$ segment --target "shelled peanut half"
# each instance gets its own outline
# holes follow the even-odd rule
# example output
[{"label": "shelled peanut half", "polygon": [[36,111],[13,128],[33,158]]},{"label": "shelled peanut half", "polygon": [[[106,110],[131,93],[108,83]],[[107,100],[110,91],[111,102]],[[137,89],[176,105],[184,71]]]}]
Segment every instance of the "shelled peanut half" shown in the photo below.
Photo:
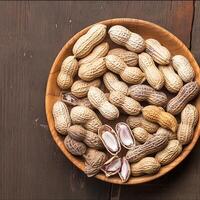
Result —
[{"label": "shelled peanut half", "polygon": [[[65,136],[63,142],[68,152],[75,156],[83,157],[84,161],[84,172],[89,177],[94,176],[99,173],[104,173],[106,177],[115,176],[119,176],[122,182],[127,182],[130,177],[138,176],[151,175],[159,172],[163,165],[167,165],[174,161],[181,153],[185,146],[192,141],[199,116],[198,110],[193,103],[192,100],[198,96],[200,88],[199,84],[195,79],[195,73],[188,59],[182,55],[175,55],[167,49],[167,45],[153,38],[144,39],[141,35],[121,25],[115,25],[109,28],[103,24],[95,24],[83,35],[76,41],[72,49],[72,53],[65,58],[60,67],[60,71],[57,77],[57,84],[61,91],[60,100],[56,101],[53,106],[52,111],[56,131]],[[115,43],[115,49],[110,47]]]}]

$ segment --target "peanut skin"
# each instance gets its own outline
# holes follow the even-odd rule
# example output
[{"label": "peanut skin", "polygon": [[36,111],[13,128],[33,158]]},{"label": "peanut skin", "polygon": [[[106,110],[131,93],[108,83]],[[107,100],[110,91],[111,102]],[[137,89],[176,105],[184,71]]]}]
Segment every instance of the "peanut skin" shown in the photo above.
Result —
[{"label": "peanut skin", "polygon": [[167,112],[172,113],[170,114],[176,115],[178,114],[184,109],[188,102],[195,98],[199,93],[200,88],[198,83],[195,80],[194,82],[190,82],[186,84],[182,87],[177,95],[168,102],[167,107]]},{"label": "peanut skin", "polygon": [[175,117],[169,113],[165,112],[163,108],[151,105],[144,107],[142,111],[143,116],[146,120],[157,123],[162,127],[165,128],[172,130],[174,132],[176,132],[177,128],[177,121]]},{"label": "peanut skin", "polygon": [[88,108],[84,106],[76,106],[71,109],[71,114],[70,112],[71,119],[74,124],[81,124],[88,130],[96,133],[98,132],[98,128],[103,124],[101,122],[95,113],[95,112]]},{"label": "peanut skin", "polygon": [[105,38],[106,34],[106,25],[100,24],[96,24],[92,26],[85,35],[81,36],[76,42],[73,47],[73,53],[76,57],[77,58],[82,58],[88,55],[96,45],[97,45]]},{"label": "peanut skin", "polygon": [[95,108],[99,110],[99,111],[102,115],[103,116],[107,119],[111,120],[115,119],[119,117],[119,112],[117,108],[107,100],[106,96],[99,88],[91,86],[88,92],[88,98],[91,103]]},{"label": "peanut skin", "polygon": [[181,144],[185,145],[189,143],[192,139],[194,134],[194,129],[198,121],[199,116],[198,111],[196,107],[190,104],[187,104],[185,108],[183,110],[181,114],[181,122],[178,128],[177,135],[177,137]]},{"label": "peanut skin", "polygon": [[70,88],[73,83],[73,79],[76,74],[77,74],[78,68],[78,62],[75,58],[74,56],[68,56],[63,62],[61,66],[61,69],[58,75],[57,79],[57,83],[60,88],[64,90],[68,89],[69,88]]}]

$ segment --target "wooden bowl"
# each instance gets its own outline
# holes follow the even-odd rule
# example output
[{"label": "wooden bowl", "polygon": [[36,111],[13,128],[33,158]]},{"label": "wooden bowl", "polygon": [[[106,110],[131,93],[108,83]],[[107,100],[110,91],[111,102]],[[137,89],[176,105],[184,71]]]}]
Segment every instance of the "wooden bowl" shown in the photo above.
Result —
[{"label": "wooden bowl", "polygon": [[[199,67],[193,56],[186,46],[176,37],[172,34],[163,28],[159,26],[149,22],[141,20],[136,19],[122,18],[117,19],[113,19],[107,20],[100,22],[108,26],[107,29],[108,30],[110,26],[117,25],[121,25],[126,27],[132,31],[138,33],[146,39],[149,38],[154,38],[161,42],[165,46],[169,49],[172,55],[179,54],[183,55],[188,58],[190,62],[196,73],[196,80],[200,85],[200,76]],[[66,43],[59,53],[54,62],[49,74],[46,91],[45,101],[46,113],[49,126],[52,135],[54,140],[61,150],[69,160],[81,170],[83,171],[84,167],[84,163],[79,158],[72,155],[68,152],[64,146],[63,141],[63,137],[59,135],[55,129],[54,124],[52,113],[52,107],[55,101],[60,98],[60,90],[56,83],[56,79],[58,74],[60,70],[61,64],[66,56],[72,55],[72,47],[79,37],[86,33],[90,27],[89,26],[76,34]],[[180,163],[184,160],[194,147],[199,137],[200,127],[200,123],[199,121],[194,134],[193,139],[189,145],[185,146],[182,152],[179,157],[169,164],[162,167],[158,173],[154,175],[147,175],[139,177],[131,177],[128,182],[123,184],[137,184],[144,183],[158,178],[162,176],[173,169]],[[119,177],[117,176],[107,178],[104,174],[100,173],[95,177],[101,180],[116,184],[122,184],[122,183]],[[200,112],[200,101],[199,96],[195,102],[195,104]],[[107,35],[107,41],[112,43]]]}]

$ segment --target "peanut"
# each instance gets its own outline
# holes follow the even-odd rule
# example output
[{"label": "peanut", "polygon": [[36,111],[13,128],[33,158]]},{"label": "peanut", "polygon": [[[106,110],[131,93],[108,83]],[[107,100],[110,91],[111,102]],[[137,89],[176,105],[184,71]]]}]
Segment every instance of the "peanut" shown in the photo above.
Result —
[{"label": "peanut", "polygon": [[55,129],[61,134],[66,135],[67,129],[71,124],[71,120],[67,106],[63,102],[58,100],[58,101],[55,102],[53,106],[52,112],[54,120],[55,125]]},{"label": "peanut", "polygon": [[105,38],[106,34],[106,25],[100,24],[95,24],[89,29],[87,33],[80,37],[76,42],[73,47],[73,53],[76,57],[77,58],[82,58],[88,55],[96,45],[97,45]]},{"label": "peanut", "polygon": [[153,157],[146,157],[142,159],[139,162],[135,163],[134,162],[131,166],[131,172],[132,176],[140,176],[144,174],[148,174],[149,175],[157,173],[160,169],[161,166],[159,162]]},{"label": "peanut", "polygon": [[143,128],[150,133],[154,133],[158,130],[159,126],[156,124],[146,120],[147,119],[144,119],[142,115],[138,115],[140,116],[129,116],[126,121],[127,124],[132,128],[139,127]]},{"label": "peanut", "polygon": [[106,87],[110,92],[115,91],[119,91],[126,95],[128,90],[128,86],[124,82],[120,81],[119,80],[116,75],[110,72],[106,72],[108,73],[104,74],[103,79],[104,84]]},{"label": "peanut", "polygon": [[195,80],[194,82],[190,82],[186,84],[182,87],[177,95],[168,102],[167,107],[167,112],[172,113],[170,114],[176,115],[180,113],[185,107],[187,103],[196,97],[199,93],[200,88],[197,82]]},{"label": "peanut", "polygon": [[107,119],[111,120],[115,119],[119,117],[119,112],[117,108],[112,104],[109,102],[108,101],[105,95],[99,88],[91,86],[88,93],[88,98],[91,103],[95,108],[99,110],[99,111],[102,115],[103,116]]},{"label": "peanut", "polygon": [[87,56],[86,57],[79,60],[79,65],[85,64],[86,63],[90,63],[97,59],[105,56],[108,52],[109,48],[109,44],[106,42],[104,42],[94,48],[92,52]]},{"label": "peanut", "polygon": [[128,50],[138,53],[142,52],[145,48],[145,42],[143,38],[138,34],[134,33],[130,31],[126,28],[120,25],[114,25],[116,26],[112,26],[109,30],[108,33],[110,37],[110,39],[114,42],[119,45],[125,46]]},{"label": "peanut", "polygon": [[74,82],[71,88],[71,93],[75,96],[79,98],[84,97],[86,97],[89,90],[90,85],[91,86],[100,87],[101,83],[100,79],[96,79],[96,80],[89,82],[84,81],[82,80],[78,80]]},{"label": "peanut", "polygon": [[143,144],[144,143],[148,140],[153,137],[153,135],[147,132],[144,128],[140,127],[137,127],[132,130],[132,131],[136,140],[141,143]]},{"label": "peanut", "polygon": [[181,144],[185,145],[189,143],[192,140],[194,132],[194,129],[198,121],[198,117],[199,117],[198,111],[195,106],[191,105],[192,104],[187,104],[185,108],[183,110],[181,114],[181,122],[178,128],[177,135],[177,137]]},{"label": "peanut", "polygon": [[169,92],[176,93],[181,89],[183,85],[183,81],[181,79],[175,72],[172,66],[170,65],[166,66],[159,66],[159,69],[163,75],[163,76],[165,80],[165,86]]},{"label": "peanut", "polygon": [[169,64],[171,56],[171,55],[168,49],[160,44],[157,40],[153,39],[148,39],[144,42],[146,42],[146,52],[152,57],[154,61],[161,65],[165,65]]},{"label": "peanut", "polygon": [[103,75],[107,70],[105,62],[105,59],[103,58],[97,58],[99,59],[92,61],[94,62],[82,64],[79,69],[78,74],[78,75],[82,80],[87,81],[91,81]]},{"label": "peanut", "polygon": [[74,124],[81,124],[88,130],[97,133],[98,129],[102,124],[101,122],[95,113],[95,112],[88,108],[84,106],[76,106],[71,109],[71,114],[70,112],[71,119]]},{"label": "peanut", "polygon": [[141,107],[140,103],[133,99],[125,95],[121,92],[117,91],[113,91],[110,93],[109,100],[113,105],[114,105],[123,109],[127,114],[132,115],[137,115],[141,112],[142,106]]},{"label": "peanut", "polygon": [[143,144],[134,147],[126,153],[126,158],[130,163],[135,162],[136,162],[149,155],[152,154],[156,153],[160,151],[167,146],[168,142],[168,134],[164,133],[159,133],[161,134],[155,134],[152,138],[148,140]]},{"label": "peanut", "polygon": [[173,68],[177,71],[178,74],[185,83],[189,82],[193,80],[195,76],[195,73],[189,61],[188,60],[188,59],[181,55],[177,55],[173,57],[172,58],[172,64]]},{"label": "peanut", "polygon": [[158,90],[162,88],[164,84],[164,78],[161,72],[159,71],[150,55],[149,55],[146,53],[141,53],[139,56],[139,65],[143,72],[145,73],[147,81],[154,89]]},{"label": "peanut", "polygon": [[147,85],[143,84],[137,84],[139,85],[134,85],[130,87],[129,87],[128,91],[128,95],[129,95],[134,99],[137,101],[147,101],[151,104],[159,106],[165,106],[167,103],[168,99],[165,93],[157,91],[151,87]]},{"label": "peanut", "polygon": [[155,158],[161,165],[165,165],[168,164],[174,160],[174,159],[178,157],[182,150],[182,146],[178,140],[170,140],[167,146],[161,151],[156,154]]},{"label": "peanut", "polygon": [[136,53],[129,51],[126,50],[121,48],[117,48],[110,50],[108,53],[108,55],[115,55],[121,58],[128,66],[133,67],[137,65],[138,63],[138,55]]},{"label": "peanut", "polygon": [[74,126],[70,126],[67,130],[68,135],[75,140],[84,142],[88,147],[96,149],[103,149],[104,146],[99,137],[96,133],[89,131],[83,128],[82,126],[78,125],[72,125]]},{"label": "peanut", "polygon": [[176,132],[172,132],[171,130],[160,127],[156,132],[156,134],[164,133],[168,134],[169,138],[169,140],[172,140],[177,139],[177,133]]},{"label": "peanut", "polygon": [[74,56],[68,56],[63,62],[61,66],[61,69],[59,73],[57,78],[57,82],[58,86],[62,89],[68,89],[73,83],[73,79],[76,74],[77,74],[78,68],[78,63]]},{"label": "peanut", "polygon": [[141,83],[145,81],[145,76],[143,72],[137,67],[128,67],[124,61],[117,56],[113,55],[109,55],[105,57],[106,67],[111,71],[117,74],[119,74],[123,81],[124,81],[131,84],[136,84]]},{"label": "peanut", "polygon": [[169,113],[165,112],[163,108],[151,105],[144,107],[142,111],[143,116],[146,120],[157,123],[162,127],[165,128],[172,130],[174,132],[176,132],[177,128],[177,121],[175,117]]},{"label": "peanut", "polygon": [[85,153],[87,148],[85,144],[81,142],[77,141],[73,139],[68,135],[67,135],[64,140],[64,144],[67,150],[72,154],[76,156],[80,156],[84,154]]}]

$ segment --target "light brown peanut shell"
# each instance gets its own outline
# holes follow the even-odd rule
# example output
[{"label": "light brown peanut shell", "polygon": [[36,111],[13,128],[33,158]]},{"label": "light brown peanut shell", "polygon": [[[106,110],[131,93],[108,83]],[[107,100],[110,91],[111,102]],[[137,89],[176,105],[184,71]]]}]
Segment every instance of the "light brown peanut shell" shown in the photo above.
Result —
[{"label": "light brown peanut shell", "polygon": [[140,176],[146,174],[150,175],[153,174],[157,173],[160,169],[161,165],[160,164],[154,157],[146,157],[142,159],[139,162],[131,164],[131,172],[132,176]]},{"label": "light brown peanut shell", "polygon": [[153,137],[153,135],[147,132],[144,128],[140,127],[137,127],[132,130],[132,131],[136,140],[142,144],[146,142],[148,140]]},{"label": "light brown peanut shell", "polygon": [[160,44],[157,40],[150,38],[145,41],[146,45],[146,52],[152,57],[154,61],[161,65],[165,65],[169,64],[171,58],[171,54],[168,49]]},{"label": "light brown peanut shell", "polygon": [[63,62],[61,66],[61,69],[58,75],[57,79],[57,83],[60,88],[64,90],[68,89],[69,88],[70,88],[73,83],[73,79],[77,73],[78,69],[78,62],[74,56],[68,56]]},{"label": "light brown peanut shell", "polygon": [[121,48],[113,48],[115,49],[111,49],[108,53],[108,55],[115,55],[121,58],[128,66],[133,67],[137,65],[138,63],[138,55],[136,53],[129,51],[126,50]]},{"label": "light brown peanut shell", "polygon": [[102,124],[100,120],[94,111],[84,106],[76,106],[71,109],[71,114],[70,112],[71,119],[74,125],[75,124],[81,124],[88,130],[97,133],[98,129]]},{"label": "light brown peanut shell", "polygon": [[55,129],[61,134],[66,135],[67,131],[67,129],[71,124],[71,120],[67,106],[61,101],[59,100],[55,102],[53,106],[52,112],[54,120],[55,125]]},{"label": "light brown peanut shell", "polygon": [[142,111],[143,117],[147,120],[156,123],[158,123],[161,127],[169,129],[173,131],[174,132],[176,132],[177,128],[177,121],[175,117],[172,114],[165,112],[163,108],[151,105],[144,107]]},{"label": "light brown peanut shell", "polygon": [[127,114],[132,115],[137,115],[141,112],[142,106],[141,107],[140,103],[133,99],[125,95],[121,92],[117,91],[112,91],[109,96],[109,101],[114,105],[123,109]]},{"label": "light brown peanut shell", "polygon": [[128,91],[128,87],[127,84],[122,81],[118,81],[120,80],[116,77],[118,76],[110,72],[108,72],[104,74],[103,79],[104,84],[106,87],[110,92],[114,91],[118,91],[124,93],[122,94],[126,95]]},{"label": "light brown peanut shell", "polygon": [[154,137],[153,137],[145,142],[145,143],[134,147],[130,150],[128,151],[126,155],[126,159],[131,163],[133,162],[137,162],[143,158],[151,154],[152,154],[156,153],[160,151],[166,147],[168,143],[168,134],[164,133],[159,133],[161,134],[155,134]]},{"label": "light brown peanut shell", "polygon": [[159,71],[150,55],[147,55],[149,54],[142,52],[144,53],[139,54],[139,66],[145,74],[146,76],[147,81],[154,89],[158,90],[162,88],[164,84],[164,78],[161,72]]},{"label": "light brown peanut shell", "polygon": [[170,140],[167,146],[161,151],[156,154],[155,158],[161,165],[165,165],[168,164],[174,160],[174,159],[178,157],[182,150],[182,146],[178,140]]},{"label": "light brown peanut shell", "polygon": [[106,42],[104,42],[95,47],[91,53],[87,56],[79,60],[79,65],[85,64],[86,63],[90,63],[97,59],[105,56],[108,52],[109,48],[109,44]]},{"label": "light brown peanut shell", "polygon": [[99,58],[90,63],[86,63],[81,65],[78,71],[78,75],[82,80],[86,81],[90,81],[94,80],[99,77],[103,75],[107,70],[105,60],[102,56],[102,58]]},{"label": "light brown peanut shell", "polygon": [[134,128],[139,127],[143,128],[150,133],[154,133],[158,130],[159,126],[158,124],[154,123],[151,122],[146,120],[142,115],[138,115],[140,116],[129,116],[126,121],[126,123],[131,127],[129,128]]},{"label": "light brown peanut shell", "polygon": [[158,106],[165,106],[167,103],[168,99],[166,94],[162,92],[158,91],[157,91],[148,85],[143,84],[139,84],[137,85],[133,85],[129,87],[128,91],[128,95],[132,97],[134,99],[138,101],[146,101],[150,103],[151,104]]},{"label": "light brown peanut shell", "polygon": [[159,69],[163,75],[163,76],[165,80],[165,86],[169,92],[175,93],[179,92],[179,91],[182,87],[183,86],[183,82],[180,77],[176,74],[172,66],[171,65],[165,66],[161,66],[160,64]]},{"label": "light brown peanut shell", "polygon": [[88,55],[96,45],[97,45],[105,38],[106,34],[106,25],[100,24],[95,24],[89,29],[87,33],[80,37],[76,42],[73,47],[73,53],[76,57],[77,58],[82,58]]},{"label": "light brown peanut shell", "polygon": [[183,110],[181,114],[181,122],[178,128],[177,135],[177,137],[181,144],[185,145],[189,143],[192,139],[194,134],[194,129],[198,121],[199,115],[198,111],[196,107],[190,104],[187,104],[185,108]]},{"label": "light brown peanut shell", "polygon": [[174,55],[176,56],[172,57],[172,64],[173,68],[177,71],[178,74],[185,83],[189,82],[193,80],[195,76],[195,73],[190,63],[187,58],[181,55]]},{"label": "light brown peanut shell", "polygon": [[136,84],[141,83],[145,81],[145,74],[137,67],[128,67],[124,61],[120,58],[118,56],[112,55],[107,55],[105,58],[106,66],[109,70],[117,74],[119,74],[123,81],[130,84]]},{"label": "light brown peanut shell", "polygon": [[64,140],[64,144],[67,150],[72,154],[76,156],[80,156],[84,154],[85,153],[87,148],[85,144],[81,142],[77,141],[73,139],[68,135],[67,135]]},{"label": "light brown peanut shell", "polygon": [[128,50],[138,53],[142,52],[145,48],[145,42],[143,38],[138,34],[134,33],[130,31],[126,28],[120,25],[114,25],[116,26],[112,26],[109,30],[108,33],[110,37],[110,39],[114,42],[119,45],[125,46]]},{"label": "light brown peanut shell", "polygon": [[186,84],[182,87],[177,95],[168,102],[167,107],[167,112],[172,113],[170,114],[176,115],[178,114],[184,109],[188,102],[195,98],[199,93],[200,88],[198,83],[195,80],[194,82],[190,82]]},{"label": "light brown peanut shell", "polygon": [[100,87],[101,83],[100,79],[97,79],[90,82],[87,82],[82,80],[78,80],[74,82],[71,88],[71,93],[75,96],[79,98],[86,97],[89,90],[90,85],[91,86]]}]

